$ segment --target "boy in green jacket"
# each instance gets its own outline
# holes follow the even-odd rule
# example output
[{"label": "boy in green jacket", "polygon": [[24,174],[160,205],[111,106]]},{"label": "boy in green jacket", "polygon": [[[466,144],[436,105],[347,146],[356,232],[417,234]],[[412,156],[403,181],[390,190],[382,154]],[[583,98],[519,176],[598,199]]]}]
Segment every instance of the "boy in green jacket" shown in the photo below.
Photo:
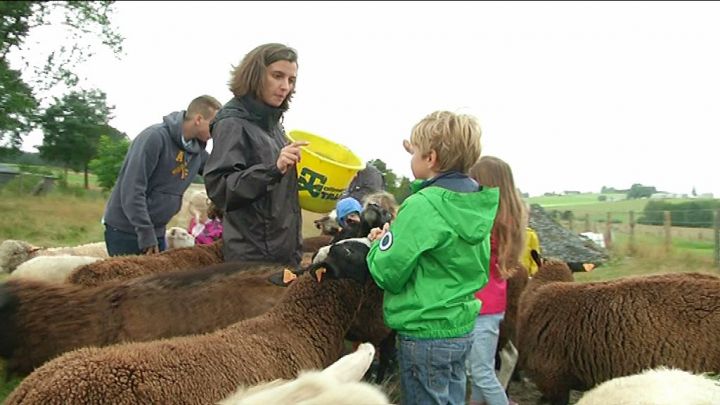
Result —
[{"label": "boy in green jacket", "polygon": [[372,231],[368,237],[374,241],[367,259],[372,278],[384,291],[384,315],[386,324],[398,332],[399,358],[403,404],[464,404],[466,387],[465,361],[472,344],[471,334],[481,304],[473,295],[487,283],[490,252],[490,236],[498,204],[499,194],[497,188],[482,188],[465,173],[479,159],[481,130],[475,117],[440,111],[429,115],[415,125],[409,142],[404,140],[405,149],[412,154],[411,167],[416,180],[412,185],[413,194],[403,202],[393,223]]}]

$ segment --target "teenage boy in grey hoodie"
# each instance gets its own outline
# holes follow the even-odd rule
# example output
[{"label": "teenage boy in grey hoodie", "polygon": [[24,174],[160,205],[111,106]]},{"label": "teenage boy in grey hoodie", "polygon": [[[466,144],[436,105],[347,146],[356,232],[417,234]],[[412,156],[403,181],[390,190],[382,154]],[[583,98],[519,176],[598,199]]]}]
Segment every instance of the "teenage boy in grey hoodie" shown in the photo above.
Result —
[{"label": "teenage boy in grey hoodie", "polygon": [[106,206],[103,218],[106,246],[110,256],[148,254],[157,253],[166,249],[165,239],[166,225],[181,208],[183,195],[197,174],[201,174],[208,155],[205,148],[210,136],[209,124],[214,118],[221,105],[215,98],[205,95],[194,99],[186,110],[170,113],[163,118],[163,122],[146,128],[134,139],[126,155],[117,180]]}]

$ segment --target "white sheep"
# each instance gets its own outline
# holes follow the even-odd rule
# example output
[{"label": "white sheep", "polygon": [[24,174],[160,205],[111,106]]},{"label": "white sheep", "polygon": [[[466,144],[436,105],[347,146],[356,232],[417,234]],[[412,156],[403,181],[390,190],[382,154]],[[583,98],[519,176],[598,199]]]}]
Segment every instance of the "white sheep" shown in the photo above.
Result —
[{"label": "white sheep", "polygon": [[584,394],[576,405],[596,405],[619,404],[648,405],[673,405],[677,404],[690,405],[711,405],[720,403],[720,382],[701,375],[696,375],[680,369],[663,368],[651,369],[638,374],[615,378],[599,385]]},{"label": "white sheep", "polygon": [[99,257],[62,255],[60,256],[37,256],[19,265],[14,272],[13,271],[7,279],[32,279],[50,282],[60,283],[65,282],[67,275],[75,269],[81,266],[101,260]]},{"label": "white sheep", "polygon": [[219,403],[221,405],[256,405],[279,404],[352,405],[360,403],[375,404],[389,404],[388,398],[378,387],[361,381],[373,361],[375,350],[371,343],[362,343],[356,351],[341,358],[331,365],[321,371],[303,371],[296,379],[288,381],[278,380],[248,388],[241,388],[234,394]]},{"label": "white sheep", "polygon": [[86,256],[105,258],[109,257],[106,247],[104,242],[97,242],[80,245],[72,247],[60,247],[44,248],[36,246],[24,241],[7,239],[0,244],[0,272],[11,273],[21,264],[32,258],[39,256],[57,256],[61,255]]},{"label": "white sheep", "polygon": [[166,230],[166,237],[167,249],[172,249],[186,247],[191,247],[195,245],[195,238],[189,233],[184,229],[180,227],[172,227]]}]

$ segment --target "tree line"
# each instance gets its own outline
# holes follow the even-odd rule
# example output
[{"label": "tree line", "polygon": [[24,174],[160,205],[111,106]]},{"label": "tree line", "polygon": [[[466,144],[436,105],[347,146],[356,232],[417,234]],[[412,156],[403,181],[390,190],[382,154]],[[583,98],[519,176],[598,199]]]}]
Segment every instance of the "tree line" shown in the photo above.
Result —
[{"label": "tree line", "polygon": [[[77,66],[92,57],[95,49],[84,40],[95,37],[118,57],[122,54],[123,38],[111,24],[114,1],[79,2],[75,1],[2,1],[0,7],[0,112],[0,160],[11,161],[25,155],[20,150],[24,137],[33,130],[42,130],[43,144],[38,146],[40,161],[78,172],[83,172],[85,189],[89,186],[88,176],[90,172],[97,176],[99,185],[109,191],[114,184],[130,142],[127,135],[109,124],[114,108],[107,103],[106,93],[99,89],[83,89],[79,86],[82,81],[75,72]],[[35,66],[23,56],[27,39],[35,28],[50,25],[62,25],[71,37],[60,48],[49,51],[43,64]],[[409,178],[397,176],[380,158],[368,161],[385,175],[388,190],[401,202],[410,194]],[[49,89],[66,89],[63,95],[52,97],[47,96]],[[19,66],[10,66],[11,55],[20,60]],[[33,73],[32,80],[28,78],[27,72]]]}]

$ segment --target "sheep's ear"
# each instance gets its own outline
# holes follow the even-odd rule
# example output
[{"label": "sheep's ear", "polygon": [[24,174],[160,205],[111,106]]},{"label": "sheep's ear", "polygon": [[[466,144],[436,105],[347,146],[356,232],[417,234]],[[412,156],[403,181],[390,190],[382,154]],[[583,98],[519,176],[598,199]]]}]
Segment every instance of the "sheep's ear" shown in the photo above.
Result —
[{"label": "sheep's ear", "polygon": [[297,274],[286,268],[282,272],[278,272],[270,275],[268,279],[271,283],[280,286],[285,287],[291,284],[297,278]]},{"label": "sheep's ear", "polygon": [[566,262],[568,266],[572,272],[589,272],[593,270],[595,268],[595,264],[591,263],[573,262]]},{"label": "sheep's ear", "polygon": [[324,273],[326,273],[327,269],[324,267],[320,267],[316,269],[315,268],[314,273],[318,283],[320,283],[322,279]]},{"label": "sheep's ear", "polygon": [[542,267],[542,259],[538,251],[534,249],[533,248],[530,252],[532,259],[534,260],[538,267]]}]

